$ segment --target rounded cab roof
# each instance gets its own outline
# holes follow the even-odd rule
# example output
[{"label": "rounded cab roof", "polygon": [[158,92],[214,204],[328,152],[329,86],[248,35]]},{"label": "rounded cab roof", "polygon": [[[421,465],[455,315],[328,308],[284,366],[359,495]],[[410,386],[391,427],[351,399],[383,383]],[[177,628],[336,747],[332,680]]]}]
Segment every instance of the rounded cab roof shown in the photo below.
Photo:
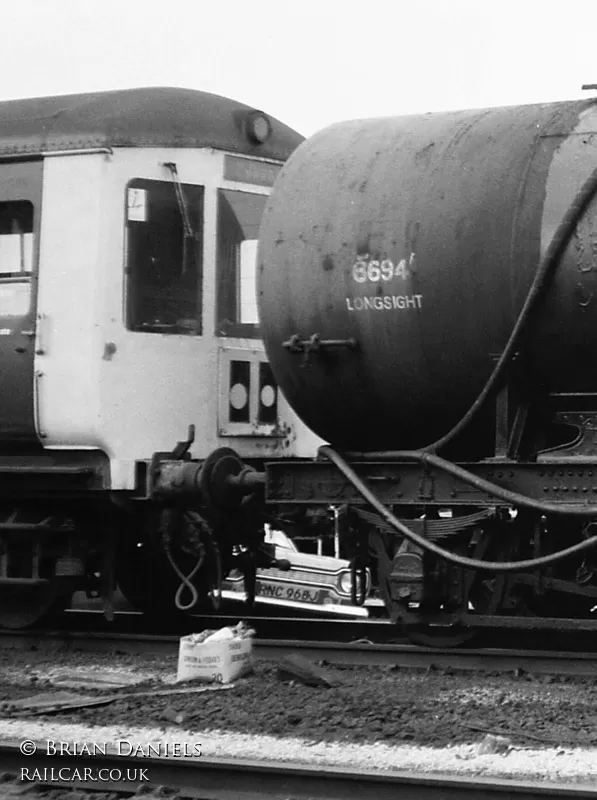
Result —
[{"label": "rounded cab roof", "polygon": [[256,109],[230,99],[201,91],[166,87],[141,88],[15,100],[0,102],[0,156],[39,155],[48,152],[116,147],[164,147],[199,148],[208,147],[276,160],[286,160],[304,137],[267,114],[272,132],[263,144],[257,144],[248,137],[246,129],[247,119]]}]

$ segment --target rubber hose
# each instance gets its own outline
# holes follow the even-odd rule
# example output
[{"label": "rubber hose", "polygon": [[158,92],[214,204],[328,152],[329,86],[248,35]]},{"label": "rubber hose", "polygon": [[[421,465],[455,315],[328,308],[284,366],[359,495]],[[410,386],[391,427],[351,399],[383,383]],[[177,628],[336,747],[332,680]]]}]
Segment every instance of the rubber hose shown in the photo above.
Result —
[{"label": "rubber hose", "polygon": [[[204,555],[202,552],[195,565],[188,575],[183,574],[174,559],[171,548],[172,542],[172,535],[170,527],[173,512],[171,508],[170,510],[165,511],[166,519],[162,521],[161,529],[161,538],[165,553],[169,563],[172,568],[181,581],[174,597],[174,604],[179,611],[188,611],[196,605],[199,599],[199,594],[191,582],[197,573],[203,563]],[[189,590],[191,597],[191,602],[184,606],[180,599],[185,588]]]},{"label": "rubber hose", "polygon": [[[407,539],[423,549],[456,565],[481,571],[496,573],[517,572],[522,570],[539,568],[581,552],[597,545],[597,535],[563,550],[538,558],[512,562],[499,562],[485,561],[454,554],[430,541],[411,530],[390,512],[379,499],[375,496],[341,456],[329,446],[323,446],[319,448],[319,453],[330,460],[350,482],[361,495],[383,518],[390,525]],[[413,453],[426,459],[437,458],[428,454]]]},{"label": "rubber hose", "polygon": [[[203,554],[199,557],[196,565],[186,577],[179,568],[171,554],[169,542],[164,541],[164,549],[170,564],[172,568],[179,578],[181,582],[176,592],[174,602],[177,609],[184,612],[189,610],[197,604],[200,596],[191,581],[203,564],[204,558]],[[182,593],[186,587],[189,591],[191,596],[191,601],[187,605],[183,604],[181,600]]]},{"label": "rubber hose", "polygon": [[452,429],[438,440],[420,449],[434,451],[445,445],[465,428],[483,404],[500,379],[516,351],[523,330],[526,326],[549,277],[554,270],[563,251],[581,216],[597,191],[597,168],[595,168],[578,192],[559,225],[539,266],[522,308],[506,345],[493,371],[484,387],[468,411]]}]

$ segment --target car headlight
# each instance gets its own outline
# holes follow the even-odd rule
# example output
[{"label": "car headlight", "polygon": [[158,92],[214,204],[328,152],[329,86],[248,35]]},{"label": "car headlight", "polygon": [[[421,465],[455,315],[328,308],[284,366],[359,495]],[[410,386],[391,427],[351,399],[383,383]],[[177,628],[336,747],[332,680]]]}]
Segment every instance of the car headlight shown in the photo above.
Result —
[{"label": "car headlight", "polygon": [[[350,595],[352,590],[352,574],[350,571],[346,571],[341,573],[339,581],[339,588],[342,593]],[[359,573],[357,576],[357,594],[360,595],[365,587],[363,587],[362,577]]]}]

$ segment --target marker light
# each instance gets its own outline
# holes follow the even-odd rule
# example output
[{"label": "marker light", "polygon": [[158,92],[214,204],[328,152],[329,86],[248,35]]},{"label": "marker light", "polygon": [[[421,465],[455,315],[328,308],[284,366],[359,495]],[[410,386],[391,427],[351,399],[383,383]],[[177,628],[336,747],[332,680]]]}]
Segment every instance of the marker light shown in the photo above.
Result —
[{"label": "marker light", "polygon": [[246,118],[246,132],[249,139],[258,144],[263,144],[266,140],[271,135],[272,129],[269,119],[260,111],[251,111]]}]

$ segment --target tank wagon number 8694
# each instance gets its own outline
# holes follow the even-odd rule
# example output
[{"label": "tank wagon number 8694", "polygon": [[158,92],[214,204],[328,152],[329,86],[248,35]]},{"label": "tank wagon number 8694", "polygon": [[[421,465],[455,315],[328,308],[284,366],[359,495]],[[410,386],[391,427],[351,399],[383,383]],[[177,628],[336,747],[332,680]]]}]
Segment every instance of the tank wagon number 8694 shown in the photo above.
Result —
[{"label": "tank wagon number 8694", "polygon": [[376,260],[378,259],[370,260],[368,253],[362,255],[358,255],[352,270],[353,279],[359,283],[363,283],[367,281],[376,282],[380,280],[389,281],[394,277],[399,277],[405,279],[409,277],[411,273],[411,268],[415,259],[415,255],[412,251],[408,259],[403,258],[396,264],[390,259]]}]

